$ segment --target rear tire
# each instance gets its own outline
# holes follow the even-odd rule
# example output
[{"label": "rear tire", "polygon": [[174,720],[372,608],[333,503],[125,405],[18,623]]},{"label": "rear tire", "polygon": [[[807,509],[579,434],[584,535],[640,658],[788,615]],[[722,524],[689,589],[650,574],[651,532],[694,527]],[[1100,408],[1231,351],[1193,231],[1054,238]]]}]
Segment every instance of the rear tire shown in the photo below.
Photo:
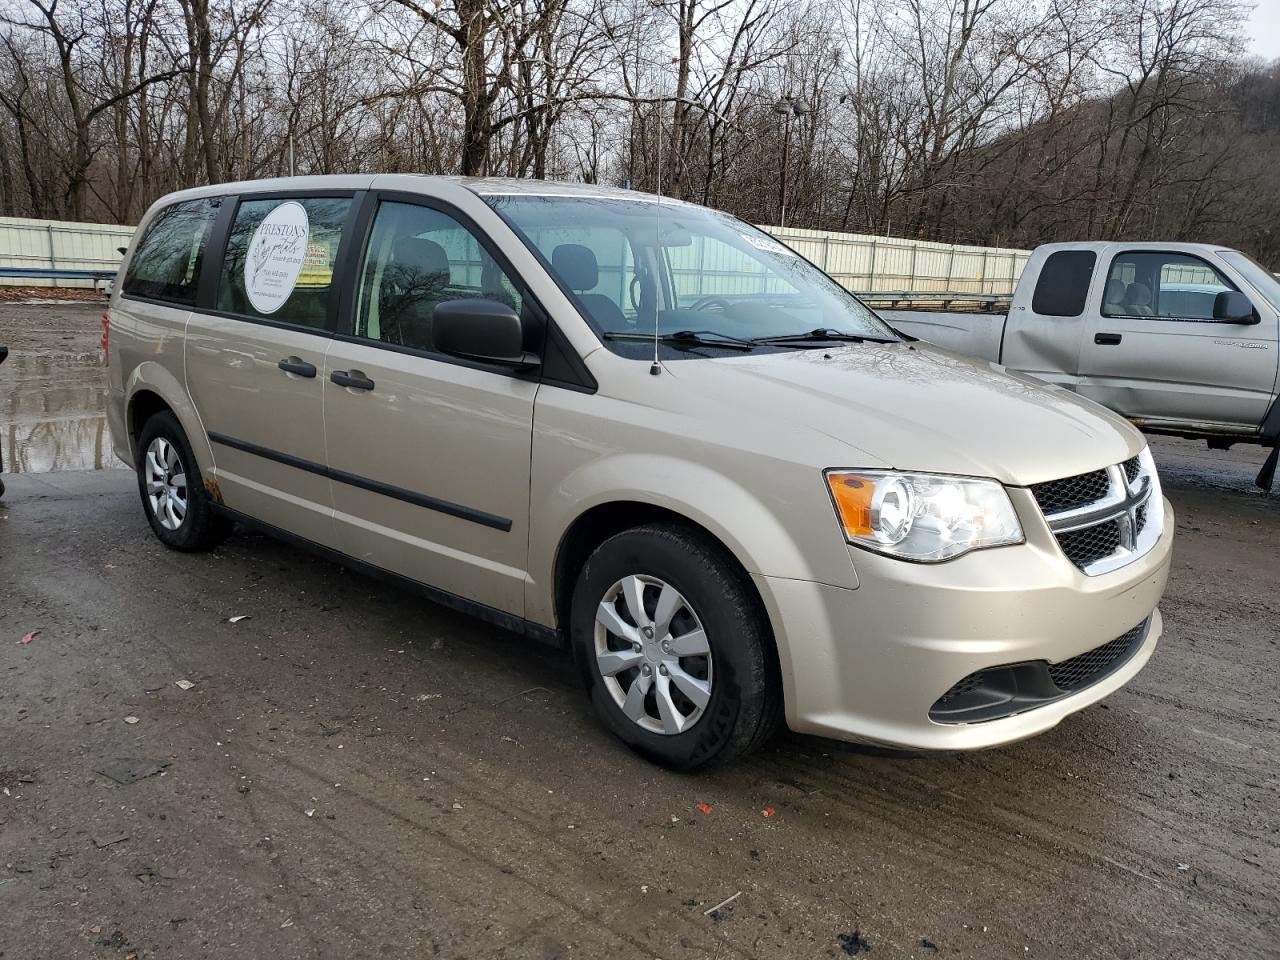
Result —
[{"label": "rear tire", "polygon": [[753,587],[724,548],[687,524],[659,522],[617,534],[591,553],[579,576],[571,603],[570,640],[593,705],[609,729],[632,748],[660,764],[683,772],[727,763],[759,746],[775,731],[781,720],[782,695],[771,652],[772,634]]},{"label": "rear tire", "polygon": [[185,552],[197,552],[212,549],[231,532],[234,522],[216,514],[188,440],[176,417],[168,410],[151,415],[139,434],[137,473],[139,491],[147,518],[157,538],[168,547]]}]

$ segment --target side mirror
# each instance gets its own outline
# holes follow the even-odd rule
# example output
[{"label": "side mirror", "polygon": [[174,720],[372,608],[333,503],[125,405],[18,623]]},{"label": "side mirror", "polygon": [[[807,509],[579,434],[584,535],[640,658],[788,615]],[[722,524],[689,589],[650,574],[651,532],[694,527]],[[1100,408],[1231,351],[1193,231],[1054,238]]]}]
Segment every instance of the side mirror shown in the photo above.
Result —
[{"label": "side mirror", "polygon": [[1240,291],[1221,291],[1215,298],[1213,313],[1213,319],[1219,322],[1250,325],[1259,323],[1260,319],[1248,297]]},{"label": "side mirror", "polygon": [[535,354],[525,352],[523,325],[517,313],[507,304],[488,299],[456,299],[442,302],[436,306],[432,319],[432,341],[435,349],[443,353],[468,359],[506,365],[521,369],[537,366],[540,361]]}]

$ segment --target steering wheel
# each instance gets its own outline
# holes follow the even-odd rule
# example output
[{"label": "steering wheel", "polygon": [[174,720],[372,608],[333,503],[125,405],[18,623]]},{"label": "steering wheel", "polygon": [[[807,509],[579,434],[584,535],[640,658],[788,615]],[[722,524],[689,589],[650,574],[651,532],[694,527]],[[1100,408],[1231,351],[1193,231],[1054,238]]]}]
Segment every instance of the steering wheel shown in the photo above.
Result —
[{"label": "steering wheel", "polygon": [[696,311],[706,310],[712,308],[717,310],[721,313],[727,313],[732,309],[732,304],[724,297],[711,295],[700,298],[691,305],[690,309]]}]

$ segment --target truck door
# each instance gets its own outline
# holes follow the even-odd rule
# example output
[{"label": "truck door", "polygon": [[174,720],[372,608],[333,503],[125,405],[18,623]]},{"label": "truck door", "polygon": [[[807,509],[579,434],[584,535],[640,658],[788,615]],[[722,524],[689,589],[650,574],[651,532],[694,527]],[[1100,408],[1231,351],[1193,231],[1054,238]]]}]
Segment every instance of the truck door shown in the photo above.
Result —
[{"label": "truck door", "polygon": [[[1006,366],[1073,390],[1077,388],[1080,345],[1087,323],[1085,308],[1097,258],[1095,251],[1084,249],[1052,249],[1047,251],[1042,248],[1034,253],[1028,263],[1006,322],[1000,358]],[[1025,287],[1032,281],[1034,286],[1029,292]]]},{"label": "truck door", "polygon": [[1130,249],[1117,252],[1109,263],[1099,311],[1094,312],[1081,351],[1079,392],[1130,418],[1156,426],[1192,428],[1212,432],[1255,434],[1267,410],[1276,376],[1276,314],[1254,303],[1262,322],[1251,324],[1219,322],[1212,317],[1218,293],[1238,289],[1222,269],[1202,257],[1185,252]]}]

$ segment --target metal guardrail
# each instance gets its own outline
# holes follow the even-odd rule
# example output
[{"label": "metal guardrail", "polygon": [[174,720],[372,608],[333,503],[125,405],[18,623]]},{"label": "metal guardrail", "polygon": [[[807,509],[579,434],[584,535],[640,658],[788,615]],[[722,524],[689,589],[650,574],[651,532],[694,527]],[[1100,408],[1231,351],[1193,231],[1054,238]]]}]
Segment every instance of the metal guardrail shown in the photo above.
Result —
[{"label": "metal guardrail", "polygon": [[0,266],[0,278],[14,278],[82,280],[107,281],[113,280],[116,275],[116,270],[61,269],[45,268],[7,267]]},{"label": "metal guardrail", "polygon": [[855,291],[855,295],[864,301],[885,302],[968,302],[988,305],[1009,302],[1014,294],[985,294],[957,291]]}]

